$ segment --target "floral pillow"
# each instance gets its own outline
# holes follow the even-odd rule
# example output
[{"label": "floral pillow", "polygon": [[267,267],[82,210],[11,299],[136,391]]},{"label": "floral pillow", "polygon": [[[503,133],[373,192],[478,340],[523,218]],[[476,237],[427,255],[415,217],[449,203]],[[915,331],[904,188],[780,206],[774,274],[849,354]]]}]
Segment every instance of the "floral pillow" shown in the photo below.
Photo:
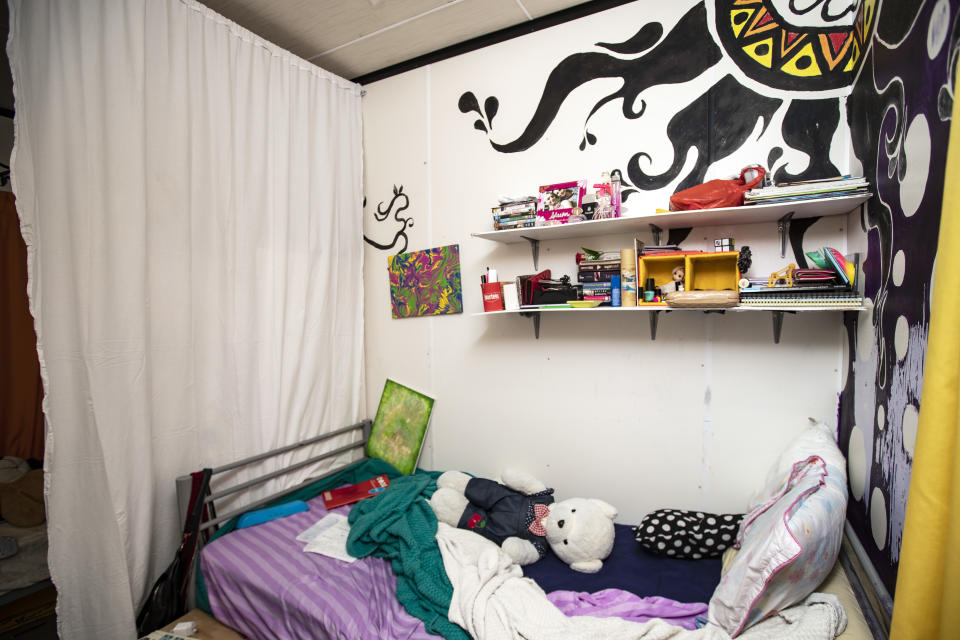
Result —
[{"label": "floral pillow", "polygon": [[[752,625],[768,616],[803,600],[822,582],[835,564],[840,547],[847,504],[846,464],[831,436],[828,442],[821,442],[821,455],[810,455],[794,463],[778,491],[750,511],[743,520],[738,540],[740,549],[714,593],[709,605],[709,618],[734,637]],[[822,432],[822,428],[816,425],[810,428]],[[777,473],[770,476],[778,480]]]}]

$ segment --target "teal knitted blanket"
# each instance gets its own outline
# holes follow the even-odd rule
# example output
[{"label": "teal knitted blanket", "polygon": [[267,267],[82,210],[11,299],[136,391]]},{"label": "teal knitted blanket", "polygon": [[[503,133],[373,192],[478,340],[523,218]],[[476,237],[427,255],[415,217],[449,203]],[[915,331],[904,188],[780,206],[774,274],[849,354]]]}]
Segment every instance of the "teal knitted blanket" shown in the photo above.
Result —
[{"label": "teal knitted blanket", "polygon": [[376,497],[359,502],[349,513],[350,531],[347,544],[348,553],[357,557],[372,555],[390,560],[397,579],[397,598],[408,612],[424,622],[427,631],[441,635],[449,640],[468,640],[469,636],[461,627],[448,620],[447,613],[452,597],[453,589],[444,569],[442,558],[436,541],[437,519],[426,500],[435,491],[438,472],[419,471],[413,475],[405,476],[392,480],[389,488]]}]

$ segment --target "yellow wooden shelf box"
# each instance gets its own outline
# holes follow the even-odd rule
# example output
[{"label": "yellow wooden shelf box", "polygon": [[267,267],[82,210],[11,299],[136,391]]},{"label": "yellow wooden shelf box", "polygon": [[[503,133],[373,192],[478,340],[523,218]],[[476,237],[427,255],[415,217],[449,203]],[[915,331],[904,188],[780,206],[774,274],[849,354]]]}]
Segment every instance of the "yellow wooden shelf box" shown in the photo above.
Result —
[{"label": "yellow wooden shelf box", "polygon": [[680,266],[686,267],[685,255],[666,255],[662,256],[653,255],[640,257],[637,271],[638,275],[637,283],[641,299],[643,290],[648,278],[653,278],[655,286],[659,287],[673,281],[672,273],[675,267]]},{"label": "yellow wooden shelf box", "polygon": [[648,278],[653,278],[656,287],[660,287],[673,281],[673,270],[678,266],[683,266],[685,270],[684,287],[686,291],[709,290],[731,290],[738,291],[739,274],[738,267],[739,251],[700,253],[691,253],[684,255],[653,255],[640,257],[638,267],[638,286],[642,290]]},{"label": "yellow wooden shelf box", "polygon": [[740,277],[738,266],[739,252],[733,251],[685,255],[685,281],[684,286],[687,291],[710,290],[739,290],[738,284]]}]

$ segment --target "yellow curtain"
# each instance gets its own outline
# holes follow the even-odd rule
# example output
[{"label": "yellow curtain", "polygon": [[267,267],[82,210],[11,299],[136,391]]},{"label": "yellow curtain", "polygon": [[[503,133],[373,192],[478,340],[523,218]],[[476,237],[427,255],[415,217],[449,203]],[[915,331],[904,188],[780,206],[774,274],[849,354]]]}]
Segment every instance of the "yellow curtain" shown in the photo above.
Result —
[{"label": "yellow curtain", "polygon": [[891,640],[923,639],[930,640],[960,637],[960,405],[957,400],[960,389],[960,181],[960,102],[954,101],[934,282],[933,297],[917,438],[907,507],[891,631]]}]

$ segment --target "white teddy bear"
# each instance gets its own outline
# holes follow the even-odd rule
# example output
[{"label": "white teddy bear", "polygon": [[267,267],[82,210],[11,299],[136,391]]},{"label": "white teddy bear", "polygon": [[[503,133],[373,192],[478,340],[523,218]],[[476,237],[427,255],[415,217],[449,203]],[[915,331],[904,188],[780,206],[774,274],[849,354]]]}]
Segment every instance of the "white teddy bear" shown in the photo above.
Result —
[{"label": "white teddy bear", "polygon": [[598,499],[572,498],[555,503],[552,490],[531,475],[521,471],[504,470],[500,483],[482,478],[473,478],[459,471],[447,471],[438,478],[436,491],[429,502],[439,521],[457,527],[472,530],[501,545],[502,549],[520,565],[531,564],[546,554],[545,541],[557,556],[575,570],[593,574],[602,568],[602,561],[611,553],[615,535],[613,521],[617,514],[615,507]]}]

